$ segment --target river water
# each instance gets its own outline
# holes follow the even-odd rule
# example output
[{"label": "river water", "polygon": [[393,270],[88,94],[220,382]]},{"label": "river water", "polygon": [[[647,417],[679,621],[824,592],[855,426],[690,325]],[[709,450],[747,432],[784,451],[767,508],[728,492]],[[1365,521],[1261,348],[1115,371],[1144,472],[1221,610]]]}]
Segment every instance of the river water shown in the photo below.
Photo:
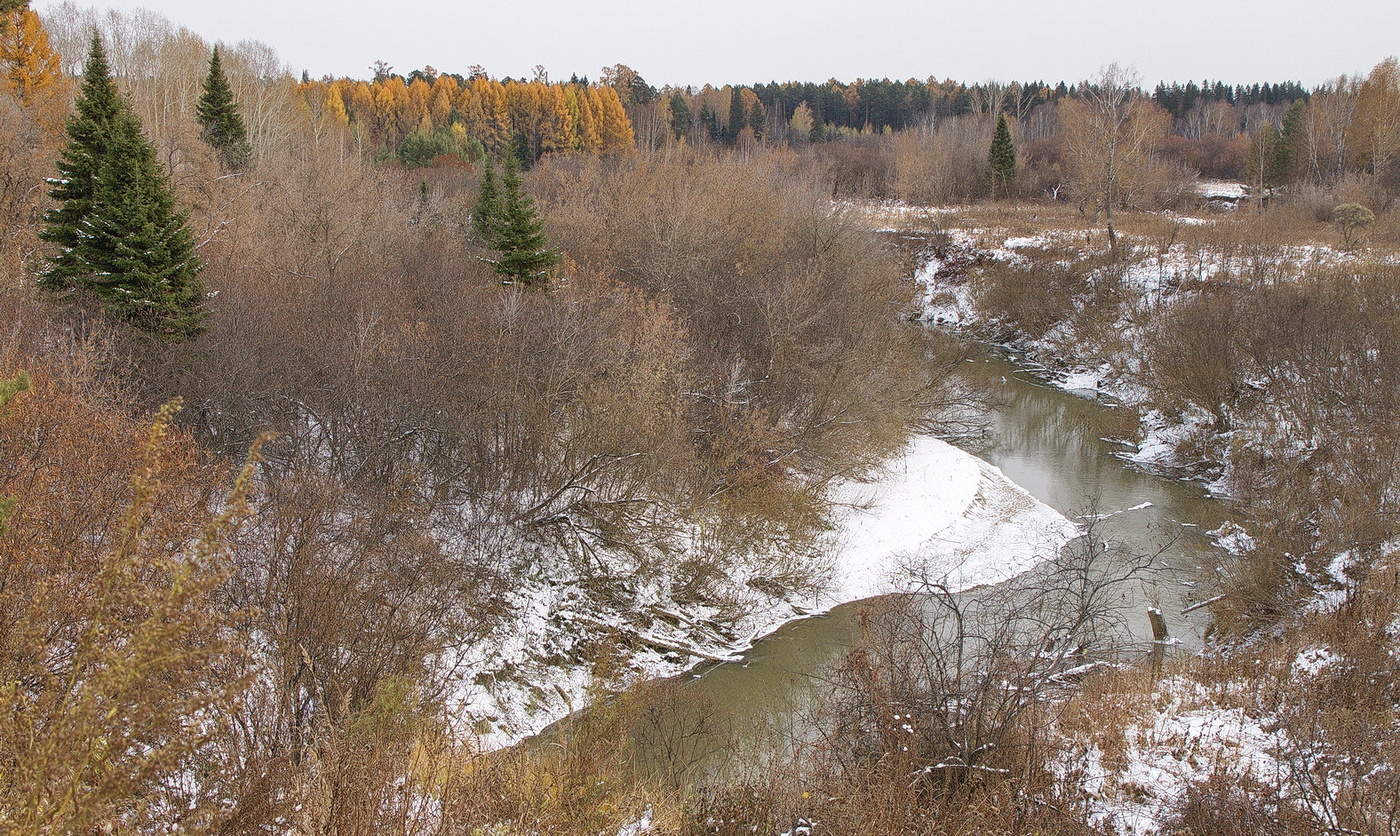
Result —
[{"label": "river water", "polygon": [[[1099,534],[1143,554],[1166,546],[1159,562],[1166,565],[1132,607],[1129,626],[1146,648],[1151,635],[1145,609],[1154,605],[1164,611],[1172,636],[1188,647],[1199,644],[1205,623],[1204,610],[1184,617],[1180,610],[1198,597],[1192,594],[1198,567],[1211,565],[1217,557],[1206,533],[1223,523],[1227,511],[1220,502],[1207,498],[1200,486],[1143,473],[1113,455],[1124,447],[1106,439],[1129,434],[1124,412],[1046,385],[1000,356],[988,356],[965,364],[964,375],[989,387],[993,401],[985,440],[965,445],[1043,502],[1074,519],[1096,504],[1100,515],[1151,503],[1145,508],[1116,514],[1100,522]],[[790,623],[758,643],[741,661],[703,667],[673,683],[664,704],[646,713],[634,730],[639,749],[654,769],[684,784],[716,771],[739,773],[754,765],[754,752],[775,750],[762,742],[800,738],[809,707],[829,691],[821,673],[842,658],[857,640],[861,614],[872,602],[857,602],[836,608],[826,615]]]}]

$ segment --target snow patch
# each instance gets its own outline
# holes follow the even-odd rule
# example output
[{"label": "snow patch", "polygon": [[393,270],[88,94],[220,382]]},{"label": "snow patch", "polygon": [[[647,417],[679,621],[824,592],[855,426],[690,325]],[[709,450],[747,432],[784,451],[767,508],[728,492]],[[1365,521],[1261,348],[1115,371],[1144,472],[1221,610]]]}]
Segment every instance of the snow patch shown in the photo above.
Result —
[{"label": "snow patch", "polygon": [[502,748],[536,733],[589,703],[598,690],[583,649],[591,637],[614,635],[626,652],[622,688],[647,679],[679,675],[701,661],[738,661],[761,638],[789,622],[824,612],[837,605],[903,589],[910,575],[943,581],[955,590],[1007,580],[1050,557],[1080,531],[1072,522],[1016,485],[994,466],[937,438],[917,436],[894,461],[865,479],[833,485],[830,495],[836,507],[835,528],[825,537],[831,564],[828,582],[809,595],[763,585],[763,565],[782,564],[784,555],[762,555],[733,568],[726,584],[743,596],[737,607],[722,611],[715,603],[674,600],[668,579],[639,580],[615,576],[620,596],[602,597],[560,560],[529,569],[511,601],[518,615],[499,641],[481,649],[466,667],[477,675],[461,693],[461,715],[477,732],[482,749]]},{"label": "snow patch", "polygon": [[1254,550],[1256,546],[1256,540],[1248,534],[1244,528],[1231,521],[1227,521],[1219,527],[1206,533],[1213,538],[1216,546],[1235,556],[1241,556]]},{"label": "snow patch", "polygon": [[1195,188],[1196,196],[1209,200],[1224,200],[1237,201],[1247,197],[1250,188],[1244,183],[1216,180],[1205,180],[1198,183]]},{"label": "snow patch", "polygon": [[1283,732],[1266,730],[1271,725],[1239,708],[1217,707],[1200,686],[1182,678],[1165,679],[1153,697],[1159,708],[1150,721],[1129,726],[1123,731],[1125,746],[1121,761],[1109,762],[1099,746],[1090,746],[1062,758],[1054,767],[1056,774],[1081,784],[1087,798],[1092,825],[1126,836],[1147,836],[1169,832],[1170,819],[1192,785],[1220,775],[1239,782],[1249,779],[1276,785],[1287,770],[1282,754],[1290,744]]},{"label": "snow patch", "polygon": [[907,447],[904,456],[874,483],[847,483],[836,490],[835,500],[846,507],[839,524],[844,547],[837,551],[832,589],[822,602],[832,604],[864,598],[897,589],[896,574],[911,571],[947,582],[955,591],[1010,579],[1053,555],[1080,531],[1077,526],[1008,479],[998,468],[939,439],[920,436]]},{"label": "snow patch", "polygon": [[1315,677],[1323,670],[1342,661],[1342,657],[1327,647],[1316,647],[1304,650],[1298,653],[1293,662],[1293,668],[1299,672],[1309,677]]}]

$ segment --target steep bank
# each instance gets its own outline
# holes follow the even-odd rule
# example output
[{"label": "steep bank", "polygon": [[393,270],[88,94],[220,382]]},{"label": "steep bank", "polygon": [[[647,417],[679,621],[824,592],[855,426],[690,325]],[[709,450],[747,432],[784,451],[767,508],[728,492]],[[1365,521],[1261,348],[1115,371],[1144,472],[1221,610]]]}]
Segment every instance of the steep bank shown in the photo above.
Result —
[{"label": "steep bank", "polygon": [[[479,673],[463,689],[462,718],[476,730],[484,750],[510,745],[587,705],[598,686],[623,687],[648,679],[673,676],[703,661],[736,661],[761,638],[789,622],[827,611],[834,606],[899,589],[899,575],[910,570],[945,578],[957,589],[1005,580],[1028,569],[1076,535],[1078,528],[1060,513],[1035,499],[989,463],[933,437],[913,439],[902,456],[864,480],[835,485],[831,495],[838,508],[834,529],[825,539],[830,561],[825,581],[815,593],[800,595],[769,594],[754,588],[747,612],[728,619],[711,604],[674,600],[659,583],[634,588],[631,599],[609,600],[564,575],[568,567],[556,563],[557,575],[541,575],[520,589],[517,603],[524,615],[519,632],[469,665]],[[599,638],[607,638],[622,654],[605,684],[586,649]]]}]

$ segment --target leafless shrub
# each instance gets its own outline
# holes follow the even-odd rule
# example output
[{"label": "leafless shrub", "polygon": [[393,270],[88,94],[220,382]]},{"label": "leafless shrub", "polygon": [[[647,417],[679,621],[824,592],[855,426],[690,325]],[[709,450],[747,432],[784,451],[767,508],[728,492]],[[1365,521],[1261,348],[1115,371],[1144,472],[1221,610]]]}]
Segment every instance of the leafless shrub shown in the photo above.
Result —
[{"label": "leafless shrub", "polygon": [[[1136,644],[1125,628],[1129,591],[1151,572],[1157,554],[1134,554],[1097,536],[1096,515],[1090,513],[1087,533],[1045,566],[1013,584],[954,593],[943,580],[911,566],[909,594],[892,597],[862,616],[862,640],[831,676],[832,694],[812,725],[820,731],[811,762],[823,794],[840,797],[843,814],[890,818],[884,833],[922,821],[949,820],[1000,828],[1010,821],[1058,821],[1073,832],[1075,816],[1057,807],[1060,792],[1046,766],[1056,750],[1048,732],[1053,707],[1093,670],[1132,658]],[[859,787],[859,796],[844,797]]]}]

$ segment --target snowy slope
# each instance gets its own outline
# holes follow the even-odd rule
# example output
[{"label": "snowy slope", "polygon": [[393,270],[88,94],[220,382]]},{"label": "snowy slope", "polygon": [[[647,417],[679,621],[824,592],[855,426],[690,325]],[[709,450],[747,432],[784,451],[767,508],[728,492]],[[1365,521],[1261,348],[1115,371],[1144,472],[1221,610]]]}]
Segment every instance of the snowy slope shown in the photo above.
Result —
[{"label": "snowy slope", "polygon": [[834,579],[826,600],[835,603],[857,600],[899,588],[898,570],[908,567],[938,578],[946,577],[951,587],[958,590],[1011,578],[1050,556],[1078,532],[1075,526],[1058,512],[1041,503],[1006,477],[998,468],[939,439],[921,436],[873,483],[848,483],[837,488],[836,500],[847,508],[841,517]]},{"label": "snowy slope", "polygon": [[831,495],[840,510],[828,543],[833,564],[829,582],[815,595],[780,597],[755,592],[746,613],[730,621],[709,604],[670,600],[663,585],[639,588],[623,610],[602,608],[569,579],[558,577],[522,589],[521,617],[507,643],[477,661],[475,682],[461,692],[463,719],[479,731],[478,745],[490,749],[511,745],[585,706],[596,692],[589,667],[578,651],[590,635],[622,636],[629,641],[626,684],[676,675],[705,660],[738,660],[759,640],[784,624],[829,610],[837,605],[900,589],[908,568],[943,580],[958,590],[1009,579],[1050,556],[1079,531],[1073,523],[1026,492],[990,464],[941,440],[923,436],[912,441],[901,456],[865,480],[836,485]]}]

